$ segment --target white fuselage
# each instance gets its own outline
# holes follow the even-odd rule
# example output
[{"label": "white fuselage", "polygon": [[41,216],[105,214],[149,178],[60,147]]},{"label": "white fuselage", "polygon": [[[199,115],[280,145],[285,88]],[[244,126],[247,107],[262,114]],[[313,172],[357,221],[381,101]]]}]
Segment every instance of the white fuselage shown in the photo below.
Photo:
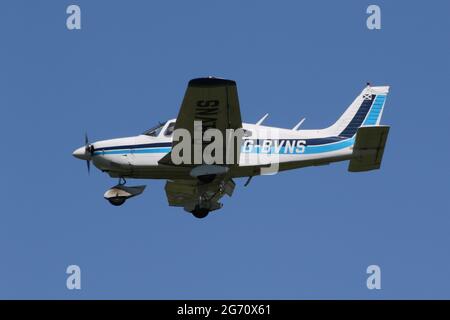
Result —
[{"label": "white fuselage", "polygon": [[[274,166],[274,170],[280,171],[313,165],[319,165],[342,160],[347,160],[351,158],[354,138],[334,137],[328,129],[312,130],[298,130],[284,129],[253,124],[243,123],[243,127],[249,134],[244,138],[238,166],[230,166],[229,176],[234,177],[252,176],[260,174],[260,167]],[[178,166],[162,165],[158,163],[171,149],[172,135],[165,135],[166,129],[176,119],[168,120],[157,136],[149,136],[144,134],[135,136],[94,142],[93,147],[92,161],[97,168],[108,173],[113,177],[127,177],[141,179],[177,179],[190,178],[189,173],[192,168],[191,166]]]}]

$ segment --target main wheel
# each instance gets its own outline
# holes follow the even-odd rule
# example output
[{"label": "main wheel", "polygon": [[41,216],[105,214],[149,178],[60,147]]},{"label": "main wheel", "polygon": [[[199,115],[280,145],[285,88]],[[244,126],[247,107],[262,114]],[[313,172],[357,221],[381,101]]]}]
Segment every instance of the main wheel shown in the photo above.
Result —
[{"label": "main wheel", "polygon": [[111,204],[115,206],[119,206],[125,203],[126,199],[122,197],[111,197],[113,198],[109,198],[108,200]]},{"label": "main wheel", "polygon": [[210,174],[208,175],[202,175],[197,177],[199,181],[206,184],[206,183],[210,183],[211,182],[215,179],[216,175],[214,174]]},{"label": "main wheel", "polygon": [[204,208],[200,208],[196,207],[191,213],[193,214],[193,216],[199,219],[205,218],[208,214],[209,214],[210,210]]}]

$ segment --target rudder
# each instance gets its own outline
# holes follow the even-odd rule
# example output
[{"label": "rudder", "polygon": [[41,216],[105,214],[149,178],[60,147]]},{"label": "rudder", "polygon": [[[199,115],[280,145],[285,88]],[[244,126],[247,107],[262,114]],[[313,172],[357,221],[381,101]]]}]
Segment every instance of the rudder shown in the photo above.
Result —
[{"label": "rudder", "polygon": [[373,87],[368,84],[355,99],[353,102],[341,116],[332,126],[328,128],[331,134],[346,138],[350,138],[354,137],[358,129],[359,128],[365,126],[378,126],[380,122],[387,95],[389,91],[389,86],[381,86]]}]

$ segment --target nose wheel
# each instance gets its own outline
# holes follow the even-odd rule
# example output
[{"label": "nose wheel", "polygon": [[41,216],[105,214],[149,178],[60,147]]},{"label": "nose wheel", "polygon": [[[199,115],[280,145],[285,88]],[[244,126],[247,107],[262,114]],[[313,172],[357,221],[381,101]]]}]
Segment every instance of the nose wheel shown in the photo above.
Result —
[{"label": "nose wheel", "polygon": [[124,204],[126,200],[124,197],[120,197],[116,196],[116,197],[109,198],[108,200],[110,203],[111,204],[115,206],[120,206]]},{"label": "nose wheel", "polygon": [[120,206],[124,204],[127,199],[131,198],[140,194],[144,191],[146,185],[140,186],[125,186],[126,182],[125,178],[121,177],[117,185],[111,188],[105,192],[104,197],[111,204],[115,206]]},{"label": "nose wheel", "polygon": [[[115,206],[120,206],[124,204],[126,200],[126,197],[122,196],[119,195],[120,189],[119,190],[116,194],[116,196],[113,196],[107,199],[110,203],[111,204]],[[127,183],[126,182],[125,178],[121,177],[120,177],[118,182],[118,186],[123,186]]]}]

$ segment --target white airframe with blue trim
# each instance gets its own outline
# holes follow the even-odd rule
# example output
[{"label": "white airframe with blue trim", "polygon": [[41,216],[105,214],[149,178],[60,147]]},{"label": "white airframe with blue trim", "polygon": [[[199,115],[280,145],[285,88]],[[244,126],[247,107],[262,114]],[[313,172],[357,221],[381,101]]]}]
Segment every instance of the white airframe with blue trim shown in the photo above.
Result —
[{"label": "white airframe with blue trim", "polygon": [[[254,175],[262,175],[309,166],[323,165],[339,161],[349,161],[348,171],[357,172],[379,169],[390,127],[379,125],[388,92],[389,86],[373,86],[367,85],[335,123],[325,129],[307,130],[298,129],[304,119],[292,129],[277,128],[261,125],[267,115],[255,124],[242,123],[236,85],[235,81],[211,77],[194,79],[189,82],[178,116],[136,136],[100,141],[89,143],[86,137],[85,145],[75,150],[72,155],[80,159],[87,160],[88,168],[91,160],[97,168],[115,178],[119,178],[119,184],[106,191],[104,197],[114,205],[121,205],[128,199],[142,193],[145,186],[125,186],[126,178],[141,179],[167,179],[165,189],[169,205],[181,207],[198,218],[204,218],[212,211],[223,207],[218,200],[226,194],[231,196],[235,187],[233,178],[248,177],[246,186]],[[173,130],[184,129],[193,134],[195,121],[202,121],[202,131],[215,128],[225,135],[225,131],[243,129],[244,135],[236,144],[235,162],[222,161],[215,163],[197,162],[193,161],[188,164],[174,164],[172,151],[179,142],[173,139]],[[201,141],[201,151],[211,142]],[[192,139],[192,146],[199,143],[196,139]]]}]

